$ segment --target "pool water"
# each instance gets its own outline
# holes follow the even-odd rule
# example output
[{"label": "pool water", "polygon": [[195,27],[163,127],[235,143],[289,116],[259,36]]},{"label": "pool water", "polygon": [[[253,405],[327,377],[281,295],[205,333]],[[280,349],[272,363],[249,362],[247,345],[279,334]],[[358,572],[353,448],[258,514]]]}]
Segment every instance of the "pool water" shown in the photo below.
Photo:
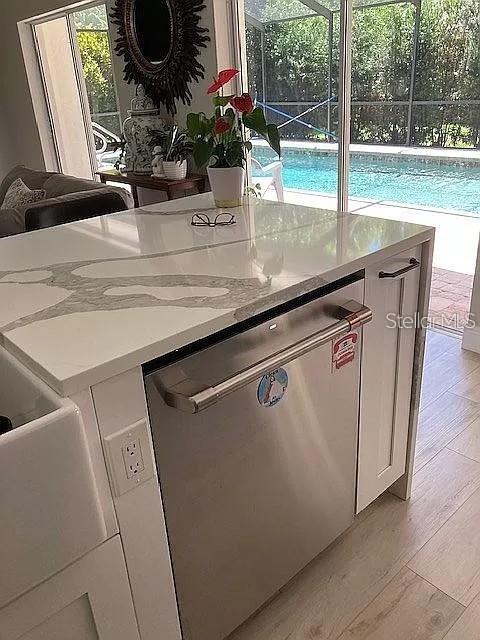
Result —
[{"label": "pool water", "polygon": [[[356,155],[351,157],[349,184],[349,197],[354,197],[421,205],[434,208],[453,209],[480,214],[480,166],[441,163],[408,158],[387,158],[366,155],[360,156]],[[337,154],[325,154],[304,150],[284,150],[283,155],[284,166],[283,171],[285,187],[331,194],[335,194],[337,189]],[[256,147],[254,151],[254,157],[264,165],[276,159],[269,148]],[[259,175],[258,171],[254,171],[254,176]]]}]

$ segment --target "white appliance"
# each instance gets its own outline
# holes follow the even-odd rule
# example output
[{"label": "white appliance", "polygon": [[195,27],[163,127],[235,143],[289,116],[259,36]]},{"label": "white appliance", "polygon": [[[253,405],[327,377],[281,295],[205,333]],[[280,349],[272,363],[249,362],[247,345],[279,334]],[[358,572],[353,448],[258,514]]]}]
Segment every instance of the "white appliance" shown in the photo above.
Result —
[{"label": "white appliance", "polygon": [[227,636],[352,523],[354,518],[362,325],[371,319],[371,311],[363,306],[364,284],[361,273],[223,332],[146,369],[146,389],[183,635],[186,640],[218,640]]}]

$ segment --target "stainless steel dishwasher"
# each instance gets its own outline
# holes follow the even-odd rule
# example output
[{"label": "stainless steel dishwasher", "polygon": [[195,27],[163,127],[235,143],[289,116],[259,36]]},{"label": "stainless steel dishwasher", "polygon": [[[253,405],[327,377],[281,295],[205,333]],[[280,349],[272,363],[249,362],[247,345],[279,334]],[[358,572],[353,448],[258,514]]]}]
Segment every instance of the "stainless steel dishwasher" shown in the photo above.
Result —
[{"label": "stainless steel dishwasher", "polygon": [[310,301],[301,300],[276,316],[264,316],[205,345],[145,372],[146,388],[183,636],[187,640],[218,640],[227,636],[351,524],[354,516],[362,325],[371,319],[371,311],[363,306],[363,280],[357,275],[355,281]]}]

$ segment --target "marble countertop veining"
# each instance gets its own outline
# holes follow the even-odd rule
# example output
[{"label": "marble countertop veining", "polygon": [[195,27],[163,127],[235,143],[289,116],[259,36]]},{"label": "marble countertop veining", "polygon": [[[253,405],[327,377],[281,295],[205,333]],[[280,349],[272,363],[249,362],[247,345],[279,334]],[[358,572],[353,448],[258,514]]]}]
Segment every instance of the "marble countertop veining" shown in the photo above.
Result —
[{"label": "marble countertop veining", "polygon": [[236,225],[215,228],[193,227],[190,223],[192,213],[202,211],[215,214],[211,194],[204,194],[0,240],[0,343],[62,395],[69,395],[145,362],[368,265],[373,261],[399,252],[433,237],[433,229],[418,225],[357,215],[338,215],[334,212],[255,199],[232,211],[236,216]]}]

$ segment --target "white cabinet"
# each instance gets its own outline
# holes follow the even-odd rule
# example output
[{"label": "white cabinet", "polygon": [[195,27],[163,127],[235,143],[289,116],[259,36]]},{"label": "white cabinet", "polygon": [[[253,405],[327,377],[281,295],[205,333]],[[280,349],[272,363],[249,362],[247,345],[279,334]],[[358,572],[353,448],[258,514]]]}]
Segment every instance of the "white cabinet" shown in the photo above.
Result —
[{"label": "white cabinet", "polygon": [[[421,246],[370,267],[366,272],[365,289],[365,304],[373,310],[373,319],[364,329],[361,395],[357,499],[357,512],[364,508],[389,487],[405,472],[408,437],[415,338],[415,327],[413,321],[418,308],[418,301],[420,269],[414,261],[420,262]],[[380,277],[381,271],[383,276],[397,274],[393,277]]]},{"label": "white cabinet", "polygon": [[0,436],[0,608],[63,569],[108,539],[115,531],[115,524],[109,508],[111,497],[100,493],[101,475],[93,465],[87,433],[92,434],[93,428],[86,429],[78,409],[72,401],[59,397],[48,387],[37,379],[10,355],[0,347],[0,414],[10,416],[14,429]]},{"label": "white cabinet", "polygon": [[0,640],[138,640],[139,636],[126,568],[119,536],[115,536],[59,573],[15,600],[0,610]]}]

